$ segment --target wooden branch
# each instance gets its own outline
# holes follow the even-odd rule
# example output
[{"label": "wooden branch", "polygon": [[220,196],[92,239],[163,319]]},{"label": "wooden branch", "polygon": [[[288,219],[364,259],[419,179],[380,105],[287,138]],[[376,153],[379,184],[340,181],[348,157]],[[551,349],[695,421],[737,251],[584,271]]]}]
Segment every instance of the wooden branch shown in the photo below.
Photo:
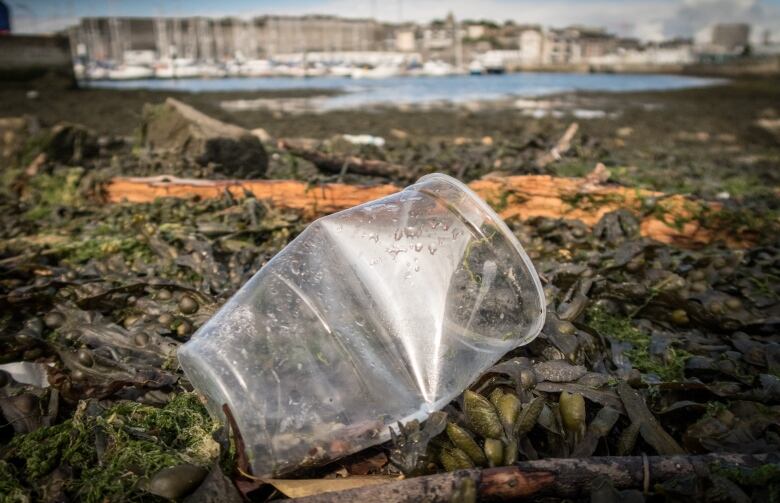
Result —
[{"label": "wooden branch", "polygon": [[279,140],[277,144],[278,148],[285,150],[295,156],[311,162],[320,170],[332,174],[348,173],[384,177],[393,179],[410,180],[415,177],[411,170],[404,166],[379,160],[364,159],[354,156],[339,156],[325,153],[295,145],[291,141]]},{"label": "wooden branch", "polygon": [[570,124],[562,136],[551,150],[538,158],[535,165],[539,168],[543,168],[554,162],[558,161],[571,147],[571,143],[579,128],[578,123],[575,122]]},{"label": "wooden branch", "polygon": [[[623,207],[639,216],[641,234],[659,241],[689,248],[720,240],[733,247],[750,246],[756,236],[735,234],[731,229],[718,228],[716,220],[704,225],[698,218],[703,212],[716,213],[721,207],[716,203],[706,203],[678,195],[666,195],[656,192],[613,185],[594,184],[584,178],[558,178],[545,175],[490,177],[473,181],[468,185],[492,206],[503,219],[540,217],[577,219],[592,227],[607,213]],[[150,202],[159,197],[186,197],[217,198],[228,192],[238,199],[249,193],[280,208],[299,210],[310,216],[323,215],[344,209],[397,192],[401,188],[390,184],[367,186],[340,184],[309,185],[303,182],[290,180],[203,180],[181,179],[169,176],[160,176],[149,178],[114,178],[103,189],[108,202]],[[652,200],[657,208],[649,213],[646,207]]]},{"label": "wooden branch", "polygon": [[706,474],[713,464],[732,466],[757,467],[767,462],[767,455],[710,454],[701,456],[599,457],[560,459],[548,459],[518,463],[513,466],[484,469],[471,469],[420,477],[379,485],[344,491],[327,493],[298,499],[301,503],[337,503],[345,501],[381,501],[385,503],[399,503],[413,501],[425,501],[431,503],[455,501],[466,492],[475,492],[479,501],[512,501],[522,498],[556,497],[561,498],[579,498],[589,495],[593,481],[600,476],[607,476],[617,490],[651,488],[655,484],[679,477]]}]

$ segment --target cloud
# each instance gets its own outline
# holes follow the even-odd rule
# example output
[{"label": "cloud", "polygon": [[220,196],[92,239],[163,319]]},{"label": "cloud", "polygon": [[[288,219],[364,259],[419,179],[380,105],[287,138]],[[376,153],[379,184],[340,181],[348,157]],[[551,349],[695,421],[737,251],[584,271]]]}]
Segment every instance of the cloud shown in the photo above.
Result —
[{"label": "cloud", "polygon": [[664,27],[665,35],[670,36],[682,36],[694,34],[699,42],[709,42],[712,26],[718,23],[732,23],[741,22],[751,24],[752,28],[751,38],[756,42],[760,39],[765,29],[780,35],[780,7],[774,2],[755,0],[685,0],[675,16],[667,20]]}]

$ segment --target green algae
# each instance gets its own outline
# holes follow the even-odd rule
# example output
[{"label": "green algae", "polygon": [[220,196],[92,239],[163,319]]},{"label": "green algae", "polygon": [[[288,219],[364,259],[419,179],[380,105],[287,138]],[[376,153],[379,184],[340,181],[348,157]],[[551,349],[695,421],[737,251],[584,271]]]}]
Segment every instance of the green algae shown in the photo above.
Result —
[{"label": "green algae", "polygon": [[650,353],[650,336],[632,324],[631,318],[613,315],[598,307],[587,310],[587,319],[590,325],[602,335],[624,342],[630,343],[633,347],[625,352],[633,366],[646,373],[654,373],[665,381],[675,381],[680,380],[684,377],[683,373],[685,361],[690,355],[687,351],[670,346],[663,361]]},{"label": "green algae", "polygon": [[[747,487],[760,492],[761,498],[770,503],[776,503],[780,502],[780,464],[774,463],[766,463],[756,467],[736,466],[726,466],[719,464],[714,464],[710,468],[713,474],[721,476],[743,487]],[[759,501],[755,497],[753,501]]]},{"label": "green algae", "polygon": [[26,202],[30,208],[25,212],[25,219],[34,221],[48,217],[55,208],[62,206],[76,206],[81,200],[79,193],[79,184],[84,173],[84,168],[75,167],[59,170],[53,174],[39,174],[29,180]]},{"label": "green algae", "polygon": [[0,460],[0,503],[25,503],[30,501],[29,495],[18,479],[15,466],[5,461]]},{"label": "green algae", "polygon": [[96,415],[87,414],[88,402],[81,402],[74,417],[56,425],[14,438],[9,446],[10,458],[24,467],[22,472],[28,481],[40,479],[59,466],[67,466],[75,473],[66,486],[67,493],[82,501],[89,502],[130,499],[134,495],[140,494],[139,483],[161,469],[183,463],[209,466],[219,457],[219,446],[211,437],[218,425],[211,419],[195,394],[183,392],[174,398],[164,407],[158,408],[133,402],[119,402]]},{"label": "green algae", "polygon": [[129,259],[135,258],[137,256],[141,258],[152,258],[151,252],[146,245],[134,237],[102,236],[96,236],[84,240],[68,242],[54,248],[56,253],[62,257],[64,261],[72,263],[81,263],[86,262],[91,259],[99,259],[108,257],[116,254],[120,254]]}]

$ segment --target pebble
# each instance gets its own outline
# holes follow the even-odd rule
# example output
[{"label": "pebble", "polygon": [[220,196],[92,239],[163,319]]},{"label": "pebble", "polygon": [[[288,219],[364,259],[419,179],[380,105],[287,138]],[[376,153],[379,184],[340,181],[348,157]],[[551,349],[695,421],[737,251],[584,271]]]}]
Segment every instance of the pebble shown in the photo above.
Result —
[{"label": "pebble", "polygon": [[163,469],[158,472],[152,479],[149,484],[149,492],[155,495],[165,498],[175,500],[187,495],[196,489],[208,473],[206,469],[192,464],[183,464]]},{"label": "pebble", "polygon": [[195,299],[188,295],[183,295],[179,301],[178,306],[180,311],[184,314],[193,314],[198,311],[199,305]]},{"label": "pebble", "polygon": [[44,318],[44,324],[49,328],[57,328],[63,324],[65,320],[65,318],[61,313],[56,311],[49,312]]},{"label": "pebble", "polygon": [[555,360],[551,361],[541,362],[534,365],[533,369],[538,381],[563,382],[572,382],[582,377],[587,371],[586,367],[579,365],[574,365],[562,360]]}]

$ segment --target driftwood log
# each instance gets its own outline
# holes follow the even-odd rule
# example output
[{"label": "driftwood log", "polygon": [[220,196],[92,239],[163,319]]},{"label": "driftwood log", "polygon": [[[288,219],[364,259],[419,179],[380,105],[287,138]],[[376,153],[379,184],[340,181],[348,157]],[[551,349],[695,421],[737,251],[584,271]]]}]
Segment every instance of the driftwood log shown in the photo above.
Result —
[{"label": "driftwood log", "polygon": [[595,457],[575,459],[548,459],[518,463],[513,466],[484,469],[471,469],[420,477],[344,491],[326,493],[295,500],[304,503],[338,503],[346,501],[367,501],[387,503],[404,503],[420,501],[431,503],[457,501],[512,501],[545,497],[573,498],[587,496],[590,492],[593,481],[599,477],[607,477],[618,490],[629,489],[650,490],[655,484],[679,477],[707,474],[712,465],[758,467],[768,462],[767,455],[711,454],[698,456],[671,456]]},{"label": "driftwood log", "polygon": [[[658,241],[689,248],[720,240],[732,247],[748,247],[756,237],[745,233],[737,233],[731,228],[719,227],[717,214],[722,207],[716,203],[707,203],[679,195],[667,195],[658,192],[597,183],[585,178],[561,178],[544,175],[488,177],[473,181],[469,185],[477,194],[488,202],[504,219],[541,217],[577,219],[589,226],[595,225],[606,213],[622,208],[630,210],[640,218],[640,234]],[[107,202],[150,202],[159,197],[198,197],[203,199],[221,197],[226,191],[239,198],[250,194],[280,208],[300,210],[310,216],[323,215],[344,209],[397,192],[401,188],[390,184],[363,186],[336,183],[315,185],[293,180],[205,180],[183,179],[167,176],[145,178],[116,177],[103,187]]]}]

